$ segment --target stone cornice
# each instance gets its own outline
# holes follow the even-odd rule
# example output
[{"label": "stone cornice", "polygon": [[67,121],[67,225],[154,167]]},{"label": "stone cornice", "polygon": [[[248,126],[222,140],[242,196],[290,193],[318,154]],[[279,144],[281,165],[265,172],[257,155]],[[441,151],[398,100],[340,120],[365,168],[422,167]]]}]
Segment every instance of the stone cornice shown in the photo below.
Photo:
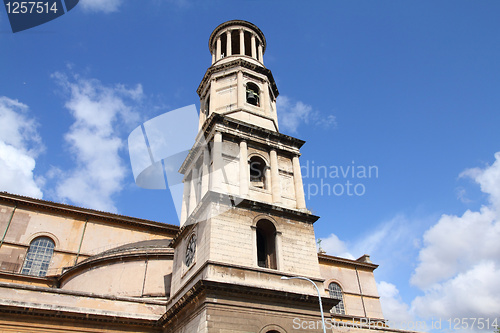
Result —
[{"label": "stone cornice", "polygon": [[71,320],[88,321],[121,325],[130,325],[155,328],[158,320],[154,317],[148,318],[132,318],[128,317],[124,314],[114,313],[110,312],[101,314],[102,313],[93,313],[79,312],[78,309],[64,309],[62,306],[55,309],[37,307],[37,304],[26,302],[4,301],[0,300],[0,313],[9,314],[16,316],[23,315],[34,317],[55,318],[62,318],[66,320]]},{"label": "stone cornice", "polygon": [[203,88],[207,83],[209,79],[214,73],[227,70],[231,68],[240,67],[245,68],[264,75],[268,78],[270,85],[269,85],[276,99],[278,97],[279,93],[277,86],[271,71],[261,65],[250,62],[246,60],[242,57],[243,58],[236,58],[232,61],[220,64],[216,64],[208,68],[197,90],[198,95],[202,98]]},{"label": "stone cornice", "polygon": [[111,222],[122,224],[132,225],[140,228],[158,231],[169,235],[173,235],[178,232],[179,227],[174,225],[132,217],[125,216],[91,209],[73,206],[24,196],[17,195],[5,192],[0,192],[0,203],[4,203],[16,205],[18,209],[35,209],[56,212],[62,215],[74,216],[83,219],[89,219],[89,221],[95,221],[95,220]]},{"label": "stone cornice", "polygon": [[[57,286],[57,278],[53,276],[48,276],[42,277],[34,276],[1,270],[0,273],[0,279],[8,279],[12,281],[21,281],[33,284],[33,283],[40,284],[45,284],[49,286]],[[0,287],[2,283],[6,283],[0,281]]]},{"label": "stone cornice", "polygon": [[204,149],[208,142],[210,142],[216,130],[250,141],[259,142],[277,150],[283,150],[300,156],[300,149],[305,143],[305,141],[274,131],[257,126],[226,116],[214,112],[204,123],[202,128],[196,138],[193,147],[184,161],[179,170],[181,174],[185,173],[199,155],[201,149]]},{"label": "stone cornice", "polygon": [[321,265],[321,261],[328,262],[326,263],[342,264],[355,267],[368,269],[368,270],[372,271],[376,269],[379,265],[348,259],[334,256],[323,254],[318,253],[318,259]]},{"label": "stone cornice", "polygon": [[[309,304],[316,307],[318,303],[318,297],[316,296],[284,291],[269,289],[253,286],[248,286],[222,282],[205,280],[199,280],[174,304],[170,307],[164,315],[159,319],[158,323],[163,326],[167,324],[169,320],[179,313],[180,311],[194,299],[198,297],[202,294],[206,294],[209,292],[222,292],[250,296],[266,297],[266,298],[282,300],[289,304],[293,302],[296,303]],[[339,301],[337,299],[327,298],[322,298],[322,303],[326,308],[335,306]]]},{"label": "stone cornice", "polygon": [[320,217],[307,212],[283,207],[259,201],[242,198],[238,196],[220,193],[209,190],[198,203],[194,210],[187,219],[184,225],[174,238],[172,241],[171,245],[174,249],[180,238],[190,229],[189,226],[198,223],[198,217],[199,213],[204,211],[208,204],[213,203],[229,203],[233,204],[237,202],[239,203],[234,205],[235,208],[247,208],[253,212],[266,213],[272,214],[299,220],[303,222],[312,224],[317,221]]},{"label": "stone cornice", "polygon": [[14,290],[22,290],[33,291],[41,293],[60,294],[65,295],[86,297],[100,299],[121,301],[145,304],[159,305],[162,306],[166,305],[166,301],[152,299],[132,297],[122,296],[107,295],[103,294],[99,294],[88,292],[67,290],[58,288],[53,288],[38,286],[22,284],[7,282],[0,282],[0,288],[8,288]]}]

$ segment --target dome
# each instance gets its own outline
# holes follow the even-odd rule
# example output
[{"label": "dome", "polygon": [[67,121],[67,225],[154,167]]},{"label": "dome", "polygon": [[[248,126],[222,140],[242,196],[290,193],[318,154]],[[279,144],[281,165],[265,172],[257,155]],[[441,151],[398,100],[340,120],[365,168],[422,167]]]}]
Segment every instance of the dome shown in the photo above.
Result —
[{"label": "dome", "polygon": [[154,240],[148,240],[125,244],[90,257],[65,270],[60,278],[61,289],[66,289],[99,294],[111,294],[120,296],[139,297],[159,297],[164,298],[169,296],[174,250],[170,247],[171,239],[158,239]]}]

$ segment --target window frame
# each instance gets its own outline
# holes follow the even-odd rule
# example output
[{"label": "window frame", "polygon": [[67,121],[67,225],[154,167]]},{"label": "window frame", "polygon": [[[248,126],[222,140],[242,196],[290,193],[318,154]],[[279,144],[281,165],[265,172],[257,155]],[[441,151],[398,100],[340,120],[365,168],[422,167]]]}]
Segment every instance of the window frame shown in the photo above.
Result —
[{"label": "window frame", "polygon": [[[262,90],[257,83],[256,83],[252,81],[248,81],[245,85],[245,102],[250,105],[260,108],[262,103],[261,102],[261,94]],[[252,93],[255,97],[256,95],[256,104],[251,103],[248,98],[249,93]]]},{"label": "window frame", "polygon": [[[278,270],[278,246],[277,241],[278,231],[274,223],[268,219],[260,218],[255,225],[256,253],[257,266],[261,268],[265,268],[269,269]],[[263,251],[265,257],[263,266],[261,263],[263,261],[260,254]],[[259,242],[259,236],[260,235],[261,239]]]},{"label": "window frame", "polygon": [[[332,314],[345,315],[346,313],[345,309],[344,294],[342,286],[337,282],[336,281],[331,281],[328,285],[329,298],[340,300],[330,311]],[[331,288],[332,285],[335,285],[338,289],[332,290],[335,288]]]},{"label": "window frame", "polygon": [[[269,168],[268,163],[265,158],[260,155],[256,154],[252,154],[248,159],[248,178],[249,184],[251,188],[263,191],[269,191],[269,179],[268,170]],[[252,170],[260,171],[262,180],[262,187],[254,185],[259,181],[252,180],[254,176],[252,174]],[[256,162],[262,165],[259,169],[252,168],[252,164]]]},{"label": "window frame", "polygon": [[[41,235],[32,239],[29,246],[22,266],[20,270],[20,274],[33,276],[40,277],[45,277],[49,270],[50,263],[51,263],[56,246],[56,242],[52,238],[45,235]],[[45,240],[48,243],[44,243]]]}]

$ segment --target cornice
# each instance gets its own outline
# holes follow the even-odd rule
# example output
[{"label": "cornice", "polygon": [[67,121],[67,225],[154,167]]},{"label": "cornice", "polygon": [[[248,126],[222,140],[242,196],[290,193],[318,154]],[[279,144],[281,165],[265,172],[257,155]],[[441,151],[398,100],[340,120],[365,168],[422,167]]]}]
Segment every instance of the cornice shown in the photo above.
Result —
[{"label": "cornice", "polygon": [[379,265],[374,264],[370,263],[362,262],[355,260],[348,259],[329,255],[323,254],[318,253],[318,259],[320,262],[322,261],[339,264],[344,264],[350,266],[366,268],[372,271],[376,269]]},{"label": "cornice", "polygon": [[271,70],[264,67],[248,61],[243,58],[235,58],[234,60],[220,64],[209,67],[206,72],[197,90],[198,96],[202,97],[203,88],[208,81],[212,74],[220,71],[224,71],[236,67],[242,67],[267,76],[270,84],[269,86],[274,94],[275,98],[278,97],[279,93],[276,83],[272,74]]},{"label": "cornice", "polygon": [[251,141],[260,142],[278,150],[285,150],[300,155],[300,149],[306,141],[254,125],[223,115],[214,112],[204,123],[202,128],[196,138],[193,147],[179,169],[180,174],[185,174],[189,167],[200,152],[212,138],[216,130]]},{"label": "cornice", "polygon": [[4,192],[0,192],[0,203],[9,203],[13,205],[17,205],[17,208],[23,208],[36,209],[56,212],[60,214],[75,216],[83,219],[107,221],[116,223],[132,225],[143,228],[166,232],[171,235],[175,234],[179,229],[179,227],[175,225],[122,215],[85,208],[39,199]]},{"label": "cornice", "polygon": [[[244,295],[247,300],[249,296],[258,297],[265,297],[269,299],[283,300],[284,304],[296,303],[309,304],[316,307],[318,303],[318,297],[316,296],[285,291],[264,288],[256,286],[249,286],[206,280],[199,280],[174,304],[170,307],[162,317],[158,321],[159,325],[164,326],[186,306],[193,300],[203,294],[211,292],[222,292],[240,295]],[[325,307],[333,307],[340,301],[332,298],[322,298],[322,302]]]}]

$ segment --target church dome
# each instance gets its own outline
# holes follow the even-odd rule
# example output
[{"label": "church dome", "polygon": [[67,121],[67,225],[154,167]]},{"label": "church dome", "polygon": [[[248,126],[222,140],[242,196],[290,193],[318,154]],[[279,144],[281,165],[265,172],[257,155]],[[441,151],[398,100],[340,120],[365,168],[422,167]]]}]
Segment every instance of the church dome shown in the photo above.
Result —
[{"label": "church dome", "polygon": [[60,278],[61,288],[71,290],[101,294],[112,294],[120,296],[143,297],[168,297],[169,295],[174,250],[170,247],[171,239],[155,239],[125,244],[102,252],[86,259],[74,266],[65,270]]}]

